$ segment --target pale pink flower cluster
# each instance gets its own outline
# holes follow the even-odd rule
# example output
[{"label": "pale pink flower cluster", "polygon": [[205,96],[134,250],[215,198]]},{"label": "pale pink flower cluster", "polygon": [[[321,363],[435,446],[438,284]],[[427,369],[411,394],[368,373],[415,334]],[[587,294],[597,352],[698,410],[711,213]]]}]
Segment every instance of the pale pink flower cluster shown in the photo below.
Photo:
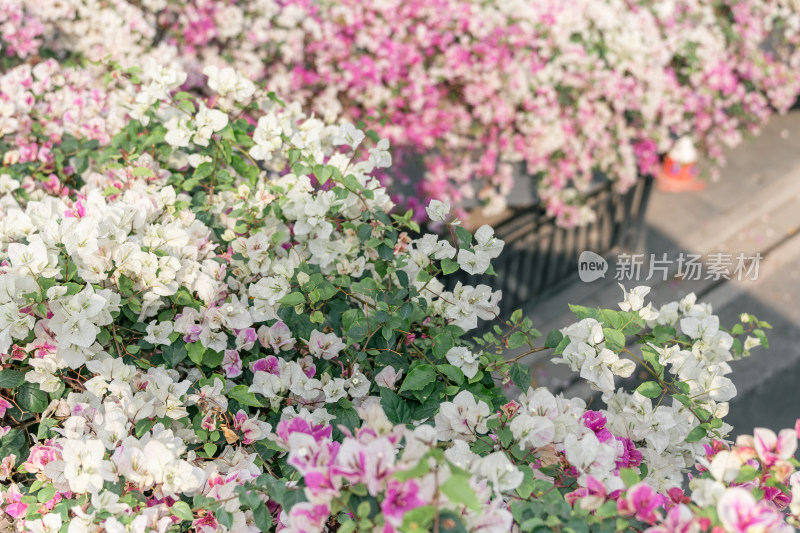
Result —
[{"label": "pale pink flower cluster", "polygon": [[[201,65],[228,63],[282,96],[290,96],[324,119],[365,120],[391,142],[397,160],[410,163],[419,155],[424,158],[425,178],[419,185],[424,198],[449,199],[463,208],[479,200],[493,210],[501,210],[517,173],[526,172],[539,177],[539,192],[549,211],[566,224],[582,223],[594,215],[579,205],[598,170],[626,191],[639,175],[656,172],[660,156],[671,149],[677,137],[688,137],[711,159],[722,165],[724,147],[737,145],[745,135],[756,133],[773,111],[786,111],[800,91],[800,19],[797,4],[789,0],[718,2],[707,0],[571,0],[480,2],[476,0],[288,1],[263,0],[241,3],[206,0],[193,2],[129,1],[99,2],[20,0],[9,7],[11,35],[19,24],[43,28],[43,47],[64,54],[97,60],[110,55],[127,66],[151,61],[181,65],[189,72],[188,87],[201,82]],[[26,45],[11,45],[21,58],[37,41],[26,40]],[[402,163],[394,177],[404,181]],[[383,126],[369,117],[388,119]],[[419,203],[413,196],[406,201],[413,206]]]}]

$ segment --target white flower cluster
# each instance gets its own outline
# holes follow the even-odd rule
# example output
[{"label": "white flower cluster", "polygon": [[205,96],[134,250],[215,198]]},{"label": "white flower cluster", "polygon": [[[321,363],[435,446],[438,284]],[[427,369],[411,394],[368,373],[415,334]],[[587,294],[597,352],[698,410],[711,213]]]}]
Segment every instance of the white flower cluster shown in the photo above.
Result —
[{"label": "white flower cluster", "polygon": [[[69,531],[141,529],[147,524],[163,527],[169,522],[171,498],[203,496],[222,501],[233,517],[232,531],[253,531],[252,511],[242,511],[233,489],[261,475],[263,465],[248,445],[274,437],[263,413],[270,408],[283,420],[306,419],[315,424],[332,424],[341,405],[368,405],[374,381],[394,389],[403,372],[386,365],[377,376],[355,362],[335,373],[329,369],[345,360],[352,343],[322,326],[299,333],[280,320],[281,300],[312,281],[308,266],[319,267],[313,283],[344,276],[376,285],[386,277],[375,265],[382,258],[376,247],[343,221],[358,220],[365,211],[385,215],[394,205],[371,171],[389,164],[383,143],[359,164],[334,150],[336,135],[355,142],[364,132],[328,126],[293,106],[281,107],[265,99],[266,114],[256,128],[250,156],[267,160],[262,140],[269,139],[271,165],[286,167],[293,149],[358,183],[361,192],[340,187],[335,192],[313,185],[310,175],[261,171],[207,197],[209,212],[198,214],[191,209],[193,198],[170,185],[198,161],[191,160],[229,125],[228,113],[203,105],[189,118],[178,118],[189,108],[168,96],[186,79],[183,73],[165,69],[149,72],[152,80],[137,101],[156,127],[166,125],[165,143],[174,150],[167,155],[131,155],[124,163],[93,166],[83,173],[84,185],[72,195],[51,195],[37,187],[17,196],[12,186],[0,201],[0,360],[21,367],[26,382],[53,399],[40,422],[59,436],[36,438],[23,469],[62,494],[87,495],[89,503],[76,510]],[[457,253],[428,234],[413,242],[403,234],[393,252],[393,283],[403,274],[418,291],[427,317],[469,329],[497,314],[500,292],[460,284],[448,292],[434,274],[431,259],[452,259]],[[211,88],[235,101],[262,97],[230,72],[209,72]],[[472,253],[481,263],[499,255],[502,245],[487,227],[481,229]],[[133,509],[108,488],[119,481],[149,496],[148,509]],[[450,352],[446,358],[472,378],[480,369],[480,353]],[[378,306],[374,291],[350,288],[357,309]],[[243,406],[264,408],[254,414],[228,412],[231,398]],[[2,494],[6,504],[22,493],[14,484]],[[40,522],[29,520],[31,527],[62,527],[49,517]],[[221,371],[209,377],[200,370],[200,361]],[[224,449],[207,441],[223,434],[228,444]],[[244,218],[256,221],[246,232],[239,225]],[[275,120],[281,129],[265,130],[265,123]],[[15,458],[3,463],[5,471],[13,468]],[[498,507],[505,524],[511,515]]]},{"label": "white flower cluster", "polygon": [[[596,319],[586,318],[562,330],[569,342],[554,362],[567,364],[600,393],[607,406],[608,427],[616,434],[625,435],[635,442],[647,442],[641,450],[652,474],[646,479],[658,487],[662,481],[668,485],[679,482],[682,469],[691,467],[703,453],[702,445],[687,442],[686,437],[698,422],[696,414],[675,398],[670,405],[653,405],[653,401],[638,392],[630,393],[615,389],[614,376],[629,377],[636,368],[635,354],[629,352],[631,359],[621,359],[618,353],[607,348],[603,327]],[[728,401],[736,395],[736,388],[726,375],[732,371],[728,361],[733,360],[731,335],[720,330],[718,317],[712,314],[710,304],[697,304],[695,295],[691,294],[680,301],[664,305],[657,312],[650,304],[644,305],[644,298],[650,290],[646,287],[638,287],[625,293],[625,301],[619,304],[622,310],[636,313],[650,324],[673,327],[690,338],[691,345],[649,346],[667,373],[688,386],[684,394],[713,417],[721,418],[728,414]],[[724,423],[719,430],[724,434],[732,428]]]},{"label": "white flower cluster", "polygon": [[[221,381],[196,389],[189,379],[180,380],[178,371],[155,367],[144,372],[115,358],[105,356],[85,364],[93,377],[87,381],[85,392],[71,393],[64,399],[54,401],[45,414],[59,420],[58,438],[38,443],[31,449],[30,457],[22,466],[28,472],[51,482],[58,491],[92,495],[91,504],[77,512],[69,531],[93,531],[97,524],[110,532],[125,529],[118,519],[133,512],[128,505],[117,503],[118,495],[108,490],[108,483],[118,482],[121,477],[131,486],[141,491],[150,491],[159,498],[198,494],[236,499],[232,488],[259,476],[260,470],[255,463],[257,456],[238,446],[229,446],[217,458],[201,458],[187,447],[198,441],[195,431],[187,421],[186,406],[199,405],[211,416],[223,416],[228,406]],[[238,415],[232,425],[252,441],[264,439],[271,429],[268,424]],[[161,522],[170,513],[165,502],[140,513],[143,522]],[[238,511],[238,500],[229,506],[242,528],[251,518]],[[98,524],[95,513],[112,511],[113,515]],[[166,425],[162,422],[140,425],[155,418],[169,421]]]}]

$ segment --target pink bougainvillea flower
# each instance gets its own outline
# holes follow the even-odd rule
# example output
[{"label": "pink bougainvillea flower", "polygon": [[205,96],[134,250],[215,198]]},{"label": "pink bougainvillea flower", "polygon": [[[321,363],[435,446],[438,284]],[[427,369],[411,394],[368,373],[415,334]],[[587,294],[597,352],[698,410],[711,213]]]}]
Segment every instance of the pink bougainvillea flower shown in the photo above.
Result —
[{"label": "pink bougainvillea flower", "polygon": [[381,509],[387,519],[396,525],[401,525],[404,514],[409,511],[426,504],[419,496],[419,488],[416,482],[412,480],[401,482],[391,478],[388,483],[385,498],[381,505]]},{"label": "pink bougainvillea flower", "polygon": [[727,490],[720,498],[717,504],[717,511],[720,521],[727,533],[751,533],[756,531],[774,533],[789,533],[795,529],[785,523],[781,514],[768,502],[757,502],[750,491],[738,487],[734,487]]},{"label": "pink bougainvillea flower", "polygon": [[768,428],[756,428],[753,435],[755,450],[763,464],[768,467],[773,465],[780,460],[787,460],[793,456],[797,448],[797,436],[794,430],[788,429],[781,430],[778,435]]},{"label": "pink bougainvillea flower", "polygon": [[4,416],[6,412],[6,410],[12,407],[12,405],[9,401],[4,398],[0,397],[0,418]]},{"label": "pink bougainvillea flower", "polygon": [[304,502],[293,505],[289,513],[289,519],[291,531],[298,533],[316,533],[322,531],[330,515],[330,507],[326,504],[314,504],[307,502]]},{"label": "pink bougainvillea flower", "polygon": [[280,421],[276,431],[278,437],[278,441],[286,447],[288,446],[288,441],[292,433],[304,433],[310,435],[318,442],[323,439],[330,439],[333,427],[329,425],[315,425],[300,417],[294,417],[294,418]]},{"label": "pink bougainvillea flower", "polygon": [[586,411],[582,416],[583,424],[589,429],[593,431],[598,439],[602,443],[614,438],[612,434],[605,426],[608,420],[598,411]]},{"label": "pink bougainvillea flower", "polygon": [[617,507],[620,514],[624,516],[633,516],[637,519],[650,524],[654,523],[661,517],[658,511],[666,502],[666,498],[662,495],[656,493],[654,489],[644,482],[640,482],[630,487],[622,498],[617,501]]},{"label": "pink bougainvillea flower", "polygon": [[576,502],[580,502],[580,507],[586,510],[593,511],[600,507],[608,499],[607,496],[606,488],[602,482],[590,475],[586,475],[586,487],[581,487],[572,492],[565,494],[565,498],[567,502],[574,506]]},{"label": "pink bougainvillea flower", "polygon": [[228,378],[233,378],[242,374],[243,370],[241,359],[237,350],[225,350],[222,362],[222,368]]}]

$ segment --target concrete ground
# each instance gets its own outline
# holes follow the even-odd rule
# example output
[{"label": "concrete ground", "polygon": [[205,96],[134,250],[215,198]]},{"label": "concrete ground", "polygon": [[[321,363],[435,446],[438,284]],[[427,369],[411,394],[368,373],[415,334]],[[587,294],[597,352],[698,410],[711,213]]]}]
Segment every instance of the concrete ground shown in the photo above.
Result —
[{"label": "concrete ground", "polygon": [[[754,426],[765,426],[776,430],[793,426],[800,413],[800,230],[800,111],[774,117],[760,136],[746,141],[728,155],[728,165],[722,171],[722,178],[701,192],[672,194],[654,190],[647,215],[645,245],[641,251],[645,256],[667,254],[667,259],[673,262],[667,281],[625,281],[627,287],[642,284],[652,285],[651,299],[657,305],[680,298],[691,292],[712,303],[723,324],[729,327],[738,321],[739,313],[747,312],[771,323],[775,329],[768,332],[770,350],[757,350],[752,357],[733,363],[732,378],[740,394],[731,402],[731,413],[727,420],[737,428],[735,433],[749,433]],[[611,261],[606,279],[584,284],[577,278],[562,290],[542,300],[530,302],[526,310],[537,328],[545,332],[575,322],[566,305],[570,303],[593,306],[615,307],[622,294],[614,278],[615,266]],[[713,254],[761,254],[757,279],[719,280],[682,281],[674,278],[679,253]],[[585,395],[589,394],[565,367],[549,363],[547,351],[539,358],[530,360],[534,377],[539,383]]]}]

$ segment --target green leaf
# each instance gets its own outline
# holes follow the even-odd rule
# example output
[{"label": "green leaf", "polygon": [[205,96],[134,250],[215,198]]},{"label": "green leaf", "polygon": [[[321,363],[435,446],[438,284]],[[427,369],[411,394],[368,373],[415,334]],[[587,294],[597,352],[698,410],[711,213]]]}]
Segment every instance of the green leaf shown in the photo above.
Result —
[{"label": "green leaf", "polygon": [[471,244],[473,236],[470,232],[461,226],[455,226],[455,232],[459,240],[468,246]]},{"label": "green leaf", "polygon": [[304,295],[299,292],[293,292],[284,296],[277,302],[286,306],[293,307],[302,304],[304,304],[306,300]]},{"label": "green leaf", "polygon": [[210,368],[216,368],[220,366],[224,357],[224,353],[211,350],[206,350],[203,357],[203,365],[204,365]]},{"label": "green leaf", "polygon": [[428,527],[434,518],[435,510],[432,505],[424,505],[426,506],[418,507],[408,512],[403,515],[403,526],[400,531],[411,533],[427,533],[430,528]]},{"label": "green leaf", "polygon": [[187,502],[181,501],[176,501],[170,509],[171,513],[184,521],[190,521],[194,520],[194,516],[191,508]]},{"label": "green leaf", "polygon": [[656,398],[661,394],[663,390],[661,386],[656,382],[652,381],[648,381],[643,383],[637,387],[636,391],[642,395],[648,398]]},{"label": "green leaf", "polygon": [[402,385],[399,391],[401,393],[409,391],[421,390],[436,380],[436,372],[433,366],[426,364],[418,366],[411,370]]},{"label": "green leaf", "polygon": [[20,386],[16,395],[16,401],[22,409],[29,412],[38,413],[44,412],[48,405],[48,398],[46,393],[42,391],[37,384],[26,382]]},{"label": "green leaf", "polygon": [[344,186],[350,190],[356,192],[361,190],[362,188],[355,176],[349,174],[343,178],[343,182]]},{"label": "green leaf", "polygon": [[527,465],[520,465],[519,469],[523,474],[523,480],[516,490],[517,494],[524,499],[528,499],[533,492],[535,487],[535,479],[531,467]]},{"label": "green leaf", "polygon": [[232,388],[228,394],[228,397],[238,402],[239,404],[251,407],[264,407],[265,405],[263,401],[256,396],[254,392],[248,392],[248,385],[237,385]]},{"label": "green leaf", "polygon": [[408,401],[401,397],[399,395],[387,388],[380,388],[381,404],[385,413],[390,421],[395,424],[399,424],[410,423],[413,418],[413,409],[408,405]]},{"label": "green leaf", "polygon": [[706,429],[700,426],[696,426],[686,437],[686,442],[692,443],[700,440],[705,437],[707,433]]},{"label": "green leaf", "polygon": [[49,437],[50,433],[50,429],[58,424],[58,420],[50,418],[43,418],[39,424],[36,435],[36,440],[43,440]]},{"label": "green leaf", "polygon": [[765,332],[761,329],[755,329],[753,332],[754,336],[760,340],[761,345],[765,348],[769,348],[769,344]]},{"label": "green leaf", "polygon": [[209,458],[210,457],[214,456],[218,449],[218,446],[214,443],[208,442],[203,445],[203,449]]},{"label": "green leaf", "polygon": [[659,354],[653,349],[647,345],[643,345],[641,349],[644,360],[650,364],[652,368],[656,373],[659,377],[663,377],[663,366],[659,361]]},{"label": "green leaf", "polygon": [[202,344],[200,341],[192,343],[186,345],[187,350],[189,359],[197,365],[201,365],[203,360],[203,356],[206,352],[206,348]]},{"label": "green leaf", "polygon": [[571,340],[568,336],[563,336],[563,337],[554,350],[554,354],[559,354],[563,352],[566,347],[570,344]]},{"label": "green leaf", "polygon": [[39,503],[43,503],[47,502],[53,498],[55,494],[55,488],[51,485],[49,485],[44,487],[39,491],[37,495],[37,499]]},{"label": "green leaf", "polygon": [[673,398],[677,400],[685,406],[687,407],[691,407],[691,400],[684,394],[675,394],[674,393]]},{"label": "green leaf", "polygon": [[548,333],[545,342],[545,346],[548,348],[556,348],[561,342],[564,336],[561,332],[557,330],[553,330]]},{"label": "green leaf", "polygon": [[328,408],[331,413],[336,417],[336,427],[335,431],[338,431],[338,425],[345,426],[348,430],[353,431],[360,425],[360,419],[351,402],[345,398],[341,398],[333,407]]},{"label": "green leaf", "polygon": [[523,345],[526,341],[527,337],[525,333],[521,331],[516,331],[509,336],[507,344],[507,348],[513,350],[518,348]]},{"label": "green leaf", "polygon": [[446,376],[453,382],[457,385],[463,384],[465,378],[463,373],[461,369],[453,365],[447,364],[440,364],[436,366],[437,370]]},{"label": "green leaf", "polygon": [[231,529],[233,524],[233,515],[229,512],[220,507],[213,510],[220,524],[229,529]]},{"label": "green leaf", "polygon": [[574,313],[579,320],[582,320],[586,318],[594,318],[594,319],[602,322],[603,318],[601,310],[594,308],[589,308],[582,306],[569,304],[570,311]]},{"label": "green leaf", "polygon": [[261,531],[269,531],[272,526],[272,517],[265,503],[261,503],[261,504],[252,508],[254,522],[257,528]]},{"label": "green leaf", "polygon": [[175,303],[180,306],[186,306],[198,308],[199,306],[198,304],[187,290],[183,287],[181,287],[176,294],[174,298]]},{"label": "green leaf", "polygon": [[433,345],[432,352],[435,358],[439,359],[443,358],[450,349],[453,348],[454,344],[453,336],[448,332],[437,334],[433,339]]},{"label": "green leaf", "polygon": [[603,331],[605,339],[605,343],[606,347],[612,350],[616,351],[620,351],[624,348],[626,343],[625,336],[619,331],[614,329],[608,328],[603,328]]},{"label": "green leaf", "polygon": [[524,393],[530,388],[531,384],[530,372],[529,368],[518,363],[513,363],[509,371],[509,375],[513,383]]},{"label": "green leaf", "polygon": [[608,501],[602,505],[595,511],[595,515],[601,518],[609,518],[615,516],[617,513],[617,504],[613,501]]},{"label": "green leaf", "polygon": [[501,427],[496,430],[496,433],[502,444],[504,448],[508,448],[513,440],[514,438],[512,431],[509,427]]},{"label": "green leaf", "polygon": [[155,420],[145,419],[138,420],[135,426],[135,434],[137,438],[140,438],[151,429],[155,424]]},{"label": "green leaf", "polygon": [[270,499],[271,499],[279,503],[279,505],[284,506],[286,494],[288,490],[285,482],[275,478],[269,474],[261,474],[256,481],[257,485],[266,489]]},{"label": "green leaf", "polygon": [[759,476],[759,471],[754,467],[750,465],[743,465],[740,470],[738,475],[734,482],[738,484],[741,483],[746,483],[754,479]]},{"label": "green leaf", "polygon": [[134,167],[129,170],[133,176],[154,177],[154,175],[151,169],[146,167]]},{"label": "green leaf", "polygon": [[462,504],[475,511],[480,511],[480,503],[475,493],[471,487],[468,479],[461,476],[450,476],[440,487],[441,492],[445,494],[452,503],[458,504]]},{"label": "green leaf", "polygon": [[447,275],[457,271],[459,268],[459,263],[453,260],[445,258],[441,260],[441,264],[442,270],[444,275]]},{"label": "green leaf", "polygon": [[13,388],[17,387],[21,385],[25,382],[25,374],[19,371],[10,369],[7,369],[0,371],[0,388]]},{"label": "green leaf", "polygon": [[710,417],[711,419],[711,413],[707,410],[703,408],[699,407],[695,409],[696,414],[704,421],[704,422],[709,420]]},{"label": "green leaf", "polygon": [[619,475],[626,487],[630,487],[634,485],[640,481],[639,472],[633,469],[629,468],[620,468]]},{"label": "green leaf", "polygon": [[183,341],[169,345],[163,346],[162,353],[164,360],[170,367],[174,368],[184,360],[188,355],[185,343]]},{"label": "green leaf", "polygon": [[406,481],[413,478],[418,478],[423,476],[429,472],[430,468],[427,453],[418,463],[414,468],[398,471],[394,473],[394,477],[400,481]]}]

